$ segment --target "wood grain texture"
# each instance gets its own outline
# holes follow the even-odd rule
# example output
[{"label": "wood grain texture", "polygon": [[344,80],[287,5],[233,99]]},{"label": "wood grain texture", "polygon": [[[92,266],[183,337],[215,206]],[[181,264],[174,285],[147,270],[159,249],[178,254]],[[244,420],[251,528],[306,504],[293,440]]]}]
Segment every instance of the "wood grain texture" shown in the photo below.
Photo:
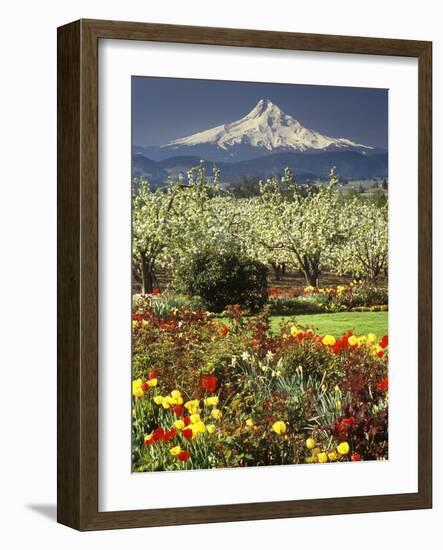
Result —
[{"label": "wood grain texture", "polygon": [[[431,230],[432,184],[432,98],[431,94],[432,54],[431,42],[270,32],[257,30],[223,29],[109,21],[81,20],[58,28],[58,522],[80,530],[107,529],[293,517],[428,508],[432,506],[432,373],[431,369],[432,345],[432,234]],[[98,512],[98,123],[98,41],[102,38],[327,52],[417,57],[419,61],[419,276],[419,355],[418,360],[419,482],[418,493],[407,494],[194,507],[110,512]]]},{"label": "wood grain texture", "polygon": [[419,470],[419,492],[424,495],[430,507],[432,507],[432,44],[428,43],[419,57],[419,128],[418,191],[418,226],[419,236],[418,263],[419,267],[418,280],[418,382],[418,428]]},{"label": "wood grain texture", "polygon": [[384,39],[364,37],[328,35],[251,30],[189,26],[163,25],[144,23],[114,21],[82,20],[96,37],[104,38],[149,41],[247,47],[325,52],[400,56],[413,57],[419,57],[427,42],[393,39]]},{"label": "wood grain texture", "polygon": [[57,129],[58,133],[57,170],[58,185],[57,208],[57,250],[58,260],[57,283],[57,410],[58,414],[57,431],[57,507],[58,521],[73,526],[79,525],[79,513],[81,500],[80,459],[80,418],[82,402],[80,398],[80,275],[79,271],[80,253],[80,140],[80,44],[79,39],[80,23],[76,22],[58,31],[58,82]]}]

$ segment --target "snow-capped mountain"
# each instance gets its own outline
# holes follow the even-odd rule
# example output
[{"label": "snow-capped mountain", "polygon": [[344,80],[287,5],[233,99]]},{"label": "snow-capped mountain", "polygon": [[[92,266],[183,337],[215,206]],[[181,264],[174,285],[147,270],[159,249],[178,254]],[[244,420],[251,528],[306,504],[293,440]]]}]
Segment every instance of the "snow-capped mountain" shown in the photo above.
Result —
[{"label": "snow-capped mountain", "polygon": [[269,99],[261,99],[247,115],[236,121],[205,130],[192,135],[176,139],[160,147],[159,156],[163,157],[177,155],[193,155],[212,160],[243,160],[278,152],[316,152],[328,150],[372,150],[369,146],[357,143],[342,137],[330,137],[305,127],[297,120],[283,111]]}]

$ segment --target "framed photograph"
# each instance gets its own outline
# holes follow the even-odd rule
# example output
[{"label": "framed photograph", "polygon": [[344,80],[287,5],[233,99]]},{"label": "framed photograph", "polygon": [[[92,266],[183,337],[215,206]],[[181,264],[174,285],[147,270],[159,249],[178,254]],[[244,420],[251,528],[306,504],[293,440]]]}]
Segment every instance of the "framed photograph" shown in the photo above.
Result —
[{"label": "framed photograph", "polygon": [[58,28],[58,522],[80,530],[91,530],[430,508],[432,504],[432,378],[431,363],[432,49],[431,42],[87,20],[80,20]]}]

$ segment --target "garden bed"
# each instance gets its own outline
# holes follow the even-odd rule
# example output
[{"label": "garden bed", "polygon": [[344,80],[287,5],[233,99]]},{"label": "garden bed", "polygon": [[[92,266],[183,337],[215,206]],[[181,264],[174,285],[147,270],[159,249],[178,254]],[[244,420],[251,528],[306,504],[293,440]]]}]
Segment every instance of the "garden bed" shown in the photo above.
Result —
[{"label": "garden bed", "polygon": [[[387,336],[371,332],[364,334],[347,331],[338,337],[332,332],[317,332],[307,328],[308,323],[297,324],[286,319],[279,319],[279,330],[265,312],[247,318],[238,306],[229,307],[226,324],[202,308],[176,307],[160,316],[152,308],[149,300],[137,302],[133,312],[133,422],[132,463],[134,472],[146,471],[333,462],[386,459],[388,455]],[[350,313],[353,318],[362,314]],[[329,318],[330,313],[318,317]]]}]

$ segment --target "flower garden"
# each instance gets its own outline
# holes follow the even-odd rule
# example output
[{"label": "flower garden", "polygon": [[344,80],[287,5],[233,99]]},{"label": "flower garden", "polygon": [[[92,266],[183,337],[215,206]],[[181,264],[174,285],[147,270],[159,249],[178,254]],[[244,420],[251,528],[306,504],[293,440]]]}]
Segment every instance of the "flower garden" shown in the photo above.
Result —
[{"label": "flower garden", "polygon": [[356,335],[349,332],[339,338],[326,334],[322,335],[288,321],[282,323],[279,334],[270,333],[269,309],[254,317],[247,317],[239,306],[228,307],[226,324],[203,309],[173,308],[159,316],[152,307],[152,297],[145,296],[138,300],[133,311],[133,443],[132,456],[134,472],[286,464],[339,462],[386,459],[388,455],[388,381],[387,377],[388,337],[377,338],[374,334]]},{"label": "flower garden", "polygon": [[[134,472],[383,460],[388,459],[388,376],[387,207],[355,198],[343,203],[332,172],[329,188],[301,192],[287,172],[280,185],[275,179],[262,185],[259,197],[240,199],[224,195],[218,189],[218,173],[210,180],[201,166],[188,175],[188,181],[171,182],[166,190],[152,191],[143,181],[133,192],[133,274],[140,287],[134,288],[132,314],[132,468]],[[284,266],[304,276],[305,284],[287,284],[292,274],[274,277],[269,266]],[[327,268],[340,282],[321,286],[322,270]],[[333,322],[341,315],[349,315],[349,325],[339,332]],[[155,285],[159,272],[166,275],[159,290]],[[322,322],[311,322],[310,318],[321,317]]]}]

